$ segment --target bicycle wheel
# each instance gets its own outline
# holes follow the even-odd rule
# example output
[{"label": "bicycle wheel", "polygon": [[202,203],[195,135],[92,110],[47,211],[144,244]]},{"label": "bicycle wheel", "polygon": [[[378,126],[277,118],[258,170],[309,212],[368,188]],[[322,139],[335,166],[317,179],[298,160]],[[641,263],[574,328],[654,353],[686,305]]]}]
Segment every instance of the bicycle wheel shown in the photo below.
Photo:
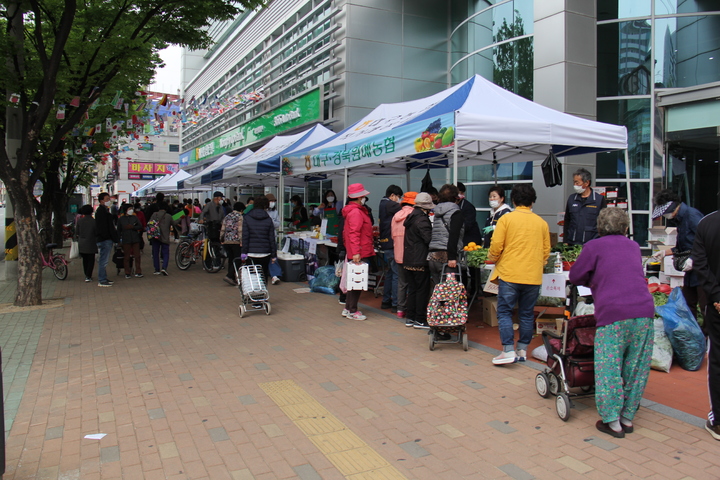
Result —
[{"label": "bicycle wheel", "polygon": [[220,250],[220,245],[209,242],[208,247],[207,253],[203,262],[203,268],[209,273],[216,273],[220,271],[223,267],[224,263],[224,259],[221,255]]},{"label": "bicycle wheel", "polygon": [[53,258],[54,269],[53,267],[53,272],[56,278],[60,280],[65,280],[68,275],[68,268],[64,261],[61,257],[55,256]]},{"label": "bicycle wheel", "polygon": [[183,242],[178,245],[176,250],[175,257],[176,264],[179,270],[187,270],[192,263],[192,247],[188,242]]}]

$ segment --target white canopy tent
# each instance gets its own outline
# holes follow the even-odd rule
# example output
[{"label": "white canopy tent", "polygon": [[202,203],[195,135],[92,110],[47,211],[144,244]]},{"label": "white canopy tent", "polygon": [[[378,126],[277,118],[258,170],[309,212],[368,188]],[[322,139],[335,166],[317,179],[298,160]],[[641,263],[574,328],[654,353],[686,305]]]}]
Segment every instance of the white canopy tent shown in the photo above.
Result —
[{"label": "white canopy tent", "polygon": [[154,185],[153,188],[156,192],[173,192],[177,190],[177,182],[186,179],[191,175],[183,170],[179,170],[179,171],[173,174],[168,177],[164,177],[161,181]]},{"label": "white canopy tent", "polygon": [[148,183],[137,190],[131,193],[130,196],[135,197],[139,197],[146,196],[149,189],[163,180],[175,174],[168,174],[161,177],[156,178]]},{"label": "white canopy tent", "polygon": [[233,160],[236,157],[228,155],[223,155],[201,171],[185,179],[178,182],[176,187],[178,191],[185,190],[189,190],[200,185],[203,175],[210,173],[213,170]]}]

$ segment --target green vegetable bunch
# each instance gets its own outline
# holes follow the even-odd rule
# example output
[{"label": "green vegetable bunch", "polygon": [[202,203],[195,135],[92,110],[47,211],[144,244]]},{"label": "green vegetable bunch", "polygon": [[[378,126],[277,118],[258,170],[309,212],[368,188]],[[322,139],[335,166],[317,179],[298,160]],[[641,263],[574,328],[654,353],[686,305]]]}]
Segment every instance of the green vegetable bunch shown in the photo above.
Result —
[{"label": "green vegetable bunch", "polygon": [[659,292],[653,292],[652,294],[655,306],[661,306],[666,304],[668,299],[668,295],[664,293],[657,291]]},{"label": "green vegetable bunch", "polygon": [[475,268],[482,268],[487,260],[488,253],[488,249],[481,248],[471,251],[467,251],[466,255],[468,266]]},{"label": "green vegetable bunch", "polygon": [[553,252],[559,252],[561,255],[563,260],[567,262],[575,262],[579,256],[582,251],[582,245],[570,245],[563,243],[558,243],[550,250]]}]

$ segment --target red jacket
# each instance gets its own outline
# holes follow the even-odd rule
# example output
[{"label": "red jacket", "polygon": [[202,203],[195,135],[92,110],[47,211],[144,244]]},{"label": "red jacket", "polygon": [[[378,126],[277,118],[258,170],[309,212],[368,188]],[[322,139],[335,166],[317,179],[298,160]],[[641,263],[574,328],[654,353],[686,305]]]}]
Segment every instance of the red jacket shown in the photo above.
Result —
[{"label": "red jacket", "polygon": [[343,239],[348,259],[352,260],[353,256],[358,254],[363,258],[374,256],[375,254],[373,246],[373,233],[370,218],[365,208],[355,203],[350,203],[343,208],[342,213],[344,218]]}]

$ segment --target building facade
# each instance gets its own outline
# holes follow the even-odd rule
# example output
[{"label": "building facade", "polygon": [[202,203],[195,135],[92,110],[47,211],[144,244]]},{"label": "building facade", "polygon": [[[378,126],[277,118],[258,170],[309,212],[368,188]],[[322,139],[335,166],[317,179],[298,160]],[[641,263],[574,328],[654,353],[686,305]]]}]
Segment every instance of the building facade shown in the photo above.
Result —
[{"label": "building facade", "polygon": [[[461,168],[460,178],[468,187],[468,197],[477,207],[480,221],[487,213],[487,190],[496,182],[509,188],[516,182],[532,182],[539,194],[535,209],[557,230],[555,219],[572,189],[571,173],[581,166],[594,172],[596,186],[617,187],[621,198],[630,196],[635,239],[644,246],[654,192],[668,185],[678,191],[686,202],[706,213],[717,209],[720,108],[720,3],[708,0],[455,0],[442,2],[423,0],[272,0],[266,8],[214,26],[211,31],[217,43],[209,52],[187,52],[183,59],[184,97],[199,115],[183,125],[180,164],[191,172],[224,153],[233,154],[245,148],[258,148],[273,135],[295,133],[319,121],[338,132],[361,118],[378,105],[425,97],[478,74],[511,91],[546,106],[581,117],[627,126],[629,142],[629,168],[626,172],[623,152],[567,157],[564,161],[564,187],[545,188],[537,162]],[[431,172],[438,185],[448,178],[444,171]]]}]

